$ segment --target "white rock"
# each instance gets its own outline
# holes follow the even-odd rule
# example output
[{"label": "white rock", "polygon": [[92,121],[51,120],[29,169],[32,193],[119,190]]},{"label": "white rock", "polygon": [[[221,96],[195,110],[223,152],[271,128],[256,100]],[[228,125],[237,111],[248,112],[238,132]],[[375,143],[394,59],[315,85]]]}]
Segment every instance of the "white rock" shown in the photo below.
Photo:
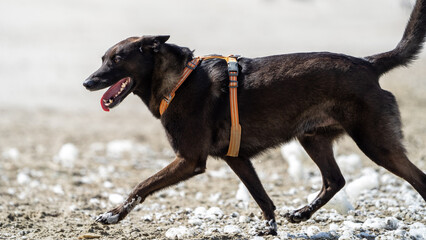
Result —
[{"label": "white rock", "polygon": [[90,176],[82,176],[80,179],[81,182],[85,184],[89,184],[93,183],[96,178],[96,176],[92,175],[88,175]]},{"label": "white rock", "polygon": [[154,213],[155,215],[156,220],[160,220],[164,215],[164,214],[160,212],[156,212]]},{"label": "white rock", "polygon": [[27,192],[21,192],[17,195],[18,199],[23,200],[27,198]]},{"label": "white rock", "polygon": [[370,230],[377,230],[384,229],[386,225],[384,221],[384,219],[378,218],[369,218],[362,224],[362,228]]},{"label": "white rock", "polygon": [[284,159],[288,162],[289,166],[287,171],[294,181],[298,181],[303,179],[304,175],[304,170],[302,162],[303,159],[307,157],[307,155],[303,148],[296,141],[292,141],[292,142],[286,144],[281,147],[281,154]]},{"label": "white rock", "polygon": [[387,217],[385,218],[385,222],[386,224],[385,229],[390,230],[396,230],[399,226],[399,222],[396,218],[392,217]]},{"label": "white rock", "polygon": [[426,239],[426,227],[423,223],[417,222],[416,222],[411,225],[410,226],[409,235],[413,238],[417,240],[418,238],[418,240],[423,239],[421,240]]},{"label": "white rock", "polygon": [[290,155],[294,155],[299,158],[304,158],[306,155],[306,153],[303,148],[298,142],[294,140],[286,144],[281,147],[281,153],[284,158],[285,158]]},{"label": "white rock", "polygon": [[241,233],[241,229],[238,226],[234,225],[227,225],[223,228],[223,232],[227,234],[236,234]]},{"label": "white rock", "polygon": [[219,193],[212,194],[210,195],[209,200],[211,202],[218,202],[221,196],[221,192],[217,192]]},{"label": "white rock", "polygon": [[349,155],[341,155],[337,156],[336,161],[338,164],[340,169],[344,172],[348,173],[352,173],[356,170],[358,170],[362,168],[362,162],[360,156],[356,154],[351,154]]},{"label": "white rock", "polygon": [[16,193],[16,189],[12,188],[8,188],[6,192],[10,195],[15,195]]},{"label": "white rock", "polygon": [[398,229],[394,231],[393,230],[393,235],[396,236],[400,237],[398,238],[403,238],[406,233],[406,231],[402,229]]},{"label": "white rock", "polygon": [[[40,186],[40,182],[37,180],[33,180],[29,183],[29,187],[31,188],[35,188]],[[44,187],[43,185],[42,187]]]},{"label": "white rock", "polygon": [[229,177],[230,172],[229,168],[228,168],[223,167],[218,170],[212,170],[208,171],[208,175],[214,178],[219,178],[224,179]]},{"label": "white rock", "polygon": [[339,236],[338,240],[351,240],[360,239],[355,236],[353,231],[347,230],[345,231],[344,231],[340,237]]},{"label": "white rock", "polygon": [[373,170],[364,170],[364,175],[357,179],[356,179],[348,184],[345,188],[345,190],[347,194],[352,202],[352,203],[356,202],[359,195],[364,191],[373,189],[379,187],[379,175]]},{"label": "white rock", "polygon": [[118,204],[122,203],[124,201],[124,197],[122,196],[123,195],[117,194],[113,193],[115,194],[110,194],[108,198],[111,203],[115,205]]},{"label": "white rock", "polygon": [[328,214],[328,219],[333,222],[342,222],[344,219],[344,217],[338,213],[336,212],[332,212]]},{"label": "white rock", "polygon": [[218,228],[211,228],[207,229],[204,233],[204,236],[211,236],[212,234],[220,232],[220,229]]},{"label": "white rock", "polygon": [[329,226],[329,230],[332,231],[338,231],[339,230],[339,226],[337,224],[333,223],[332,222]]},{"label": "white rock", "polygon": [[287,170],[288,174],[291,176],[293,181],[298,181],[303,179],[304,177],[304,169],[301,161],[294,155],[291,155],[286,158],[289,165],[288,169]]},{"label": "white rock", "polygon": [[168,190],[164,190],[158,193],[157,195],[162,198],[169,197],[169,198],[174,197],[179,195],[179,193],[174,189],[166,189]]},{"label": "white rock", "polygon": [[115,167],[111,165],[106,166],[102,166],[102,165],[98,167],[98,169],[99,177],[103,178],[106,179],[104,178],[109,178],[114,171],[115,171]]},{"label": "white rock", "polygon": [[277,181],[282,179],[284,178],[280,175],[276,173],[272,173],[274,174],[270,175],[270,180],[273,181]]},{"label": "white rock", "polygon": [[201,192],[197,192],[195,196],[196,201],[197,200],[201,200],[203,197],[203,193]]},{"label": "white rock", "polygon": [[78,148],[73,144],[71,143],[65,143],[60,149],[58,154],[55,159],[56,161],[57,162],[58,162],[64,167],[72,168],[74,165],[74,161],[78,158],[79,152]]},{"label": "white rock", "polygon": [[128,153],[131,152],[134,146],[133,142],[129,140],[115,140],[108,143],[106,148],[107,150],[107,155],[111,157],[118,158],[120,158],[124,153]]},{"label": "white rock", "polygon": [[[324,208],[329,209],[335,209],[338,213],[343,215],[348,213],[348,211],[355,209],[349,200],[347,195],[346,192],[341,190],[325,205],[324,204]],[[316,192],[309,195],[308,196],[308,202],[311,203],[319,193],[320,191]]]},{"label": "white rock", "polygon": [[74,211],[79,208],[75,205],[73,204],[69,206],[68,205],[68,210],[70,211]]},{"label": "white rock", "polygon": [[264,240],[264,238],[260,236],[255,236],[250,239],[251,240]]},{"label": "white rock", "polygon": [[348,213],[350,210],[354,210],[354,208],[349,199],[345,191],[340,191],[326,204],[327,208],[335,209],[337,212],[343,215]]},{"label": "white rock", "polygon": [[212,207],[208,209],[205,216],[206,218],[214,220],[219,219],[221,219],[223,216],[223,212],[220,208],[216,207]]},{"label": "white rock", "polygon": [[154,219],[153,218],[152,214],[147,214],[143,216],[142,219],[143,220],[149,222],[150,222]]},{"label": "white rock", "polygon": [[384,173],[386,174],[381,175],[380,180],[383,185],[392,184],[394,184],[396,182],[396,178],[395,176],[388,173]]},{"label": "white rock", "polygon": [[3,150],[2,157],[8,160],[17,160],[19,158],[20,154],[19,150],[16,148],[10,148],[8,149],[4,151]]},{"label": "white rock", "polygon": [[242,223],[246,223],[250,222],[250,218],[246,216],[243,215],[239,217],[239,222]]},{"label": "white rock", "polygon": [[320,232],[320,228],[316,226],[309,226],[306,230],[306,234],[310,237],[311,237],[316,234]]},{"label": "white rock", "polygon": [[52,186],[51,188],[52,192],[54,192],[56,194],[60,195],[64,195],[64,192],[61,185],[57,184],[59,185]]},{"label": "white rock", "polygon": [[166,231],[165,236],[169,239],[186,239],[192,236],[192,234],[190,230],[186,227],[184,226],[180,226],[176,228],[171,228]]},{"label": "white rock", "polygon": [[195,214],[193,215],[200,218],[205,218],[206,214],[207,211],[205,207],[198,207],[191,213]]},{"label": "white rock", "polygon": [[356,231],[361,229],[362,228],[362,224],[361,223],[357,223],[349,221],[344,221],[341,226],[341,229],[351,231]]},{"label": "white rock", "polygon": [[28,184],[31,180],[31,179],[27,174],[23,172],[19,172],[17,175],[17,180],[18,184],[24,185],[22,184]]},{"label": "white rock", "polygon": [[203,220],[199,218],[195,217],[192,217],[188,220],[188,224],[192,225],[201,226],[203,224]]},{"label": "white rock", "polygon": [[113,184],[109,181],[105,181],[103,184],[104,187],[107,188],[112,188],[113,186]]},{"label": "white rock", "polygon": [[96,198],[92,198],[89,200],[89,204],[98,205],[100,202],[100,200]]},{"label": "white rock", "polygon": [[247,203],[250,201],[251,197],[251,196],[248,190],[242,182],[240,182],[239,185],[238,190],[237,190],[235,198],[244,202]]}]

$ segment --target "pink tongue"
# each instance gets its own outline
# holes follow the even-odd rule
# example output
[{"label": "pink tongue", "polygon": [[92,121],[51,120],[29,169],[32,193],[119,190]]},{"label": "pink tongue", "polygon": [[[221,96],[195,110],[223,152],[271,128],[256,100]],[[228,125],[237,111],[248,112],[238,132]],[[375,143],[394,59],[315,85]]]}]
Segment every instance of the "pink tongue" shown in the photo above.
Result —
[{"label": "pink tongue", "polygon": [[101,102],[101,106],[104,111],[109,111],[109,109],[105,104],[103,100],[107,100],[107,101],[114,96],[119,92],[121,88],[121,84],[125,82],[129,79],[127,78],[123,78],[123,79],[119,81],[108,89],[103,95],[100,102]]}]

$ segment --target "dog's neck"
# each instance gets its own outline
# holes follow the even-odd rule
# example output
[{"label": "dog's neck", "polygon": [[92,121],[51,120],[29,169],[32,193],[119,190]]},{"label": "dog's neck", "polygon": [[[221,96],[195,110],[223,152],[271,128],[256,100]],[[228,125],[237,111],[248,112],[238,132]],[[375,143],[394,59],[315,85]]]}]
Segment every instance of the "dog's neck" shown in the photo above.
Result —
[{"label": "dog's neck", "polygon": [[181,75],[188,61],[190,61],[193,57],[193,53],[187,48],[183,48],[175,45],[169,44],[164,44],[160,50],[155,56],[155,63],[152,76],[151,83],[151,90],[149,95],[141,95],[136,92],[135,93],[140,96],[149,109],[155,117],[160,118],[159,109],[160,104],[164,96],[168,95],[178,82]]}]

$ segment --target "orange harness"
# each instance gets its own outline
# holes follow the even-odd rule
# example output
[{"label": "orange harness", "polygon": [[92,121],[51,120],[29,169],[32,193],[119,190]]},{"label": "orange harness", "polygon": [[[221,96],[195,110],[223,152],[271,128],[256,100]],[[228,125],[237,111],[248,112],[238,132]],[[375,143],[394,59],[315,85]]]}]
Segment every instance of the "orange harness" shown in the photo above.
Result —
[{"label": "orange harness", "polygon": [[239,123],[238,104],[237,100],[238,74],[238,67],[237,58],[238,56],[231,55],[227,57],[221,56],[213,56],[197,57],[188,63],[183,72],[181,77],[176,85],[169,94],[162,99],[159,110],[161,116],[167,108],[174,97],[175,93],[182,84],[187,78],[190,74],[198,65],[202,60],[215,59],[221,59],[226,60],[228,64],[229,82],[230,102],[231,124],[230,141],[228,149],[226,156],[237,157],[239,152],[240,147],[241,135],[241,127]]}]

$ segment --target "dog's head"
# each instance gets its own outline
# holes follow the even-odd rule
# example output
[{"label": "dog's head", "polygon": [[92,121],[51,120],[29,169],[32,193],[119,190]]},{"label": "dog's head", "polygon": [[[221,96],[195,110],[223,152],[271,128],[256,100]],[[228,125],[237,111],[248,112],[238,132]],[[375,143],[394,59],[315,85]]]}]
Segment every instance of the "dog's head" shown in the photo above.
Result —
[{"label": "dog's head", "polygon": [[100,68],[92,74],[89,78],[84,81],[83,86],[92,91],[98,90],[110,87],[104,94],[101,99],[101,107],[106,111],[116,106],[140,85],[150,81],[154,66],[154,57],[161,47],[169,38],[169,36],[145,36],[141,37],[131,37],[118,43],[109,49],[102,58],[102,64]]}]

